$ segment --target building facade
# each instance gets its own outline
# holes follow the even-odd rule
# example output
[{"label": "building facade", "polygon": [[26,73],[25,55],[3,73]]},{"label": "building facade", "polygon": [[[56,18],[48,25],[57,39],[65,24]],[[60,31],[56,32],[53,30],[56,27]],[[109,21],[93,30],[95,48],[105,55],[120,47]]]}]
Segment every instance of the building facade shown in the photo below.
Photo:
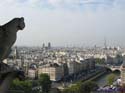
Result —
[{"label": "building facade", "polygon": [[56,65],[47,65],[49,66],[45,65],[47,66],[42,66],[38,68],[38,76],[40,76],[40,74],[45,73],[43,74],[48,74],[50,76],[50,80],[53,81],[57,81],[61,80],[64,75],[64,71],[62,66]]}]

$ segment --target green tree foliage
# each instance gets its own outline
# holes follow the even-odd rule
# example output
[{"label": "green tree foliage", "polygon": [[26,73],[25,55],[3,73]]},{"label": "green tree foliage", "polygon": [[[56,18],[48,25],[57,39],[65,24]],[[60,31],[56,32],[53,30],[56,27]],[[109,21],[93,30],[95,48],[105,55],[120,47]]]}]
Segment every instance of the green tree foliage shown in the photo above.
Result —
[{"label": "green tree foliage", "polygon": [[105,64],[105,59],[101,59],[97,58],[95,60],[96,64]]},{"label": "green tree foliage", "polygon": [[117,60],[120,65],[122,64],[123,60],[123,59],[122,55],[118,54],[117,53],[116,58]]},{"label": "green tree foliage", "polygon": [[39,80],[39,82],[42,87],[42,89],[43,93],[48,93],[51,88],[51,84],[50,77],[46,74],[41,74]]},{"label": "green tree foliage", "polygon": [[12,84],[10,90],[14,90],[15,91],[11,93],[18,93],[19,90],[19,92],[22,91],[25,93],[34,93],[32,90],[32,88],[36,86],[37,88],[37,86],[40,87],[41,85],[42,89],[42,92],[35,90],[34,89],[35,93],[49,93],[49,91],[51,88],[51,84],[50,77],[46,74],[41,74],[40,77],[40,79],[36,81],[31,81],[27,80],[23,81],[19,81],[18,79],[15,79]]},{"label": "green tree foliage", "polygon": [[[20,81],[17,79],[15,80],[14,80],[11,86],[11,90],[22,91],[24,91],[24,93],[29,93],[27,92],[31,93],[32,87],[32,83],[31,82],[26,80],[27,81]],[[15,93],[17,93],[16,91]],[[14,92],[13,91],[13,93],[14,93]]]},{"label": "green tree foliage", "polygon": [[61,91],[57,88],[51,88],[50,92],[48,93],[61,93]]},{"label": "green tree foliage", "polygon": [[85,82],[81,85],[81,93],[90,93],[90,92],[95,90],[99,87],[98,86],[95,82],[89,81]]},{"label": "green tree foliage", "polygon": [[113,74],[109,74],[111,75],[107,76],[107,84],[109,85],[113,84],[113,83],[115,79],[115,75]]},{"label": "green tree foliage", "polygon": [[66,91],[65,89],[63,93],[81,93],[80,90],[81,87],[78,85],[73,85],[69,88],[66,89]]},{"label": "green tree foliage", "polygon": [[95,90],[99,87],[98,86],[95,82],[90,81],[86,81],[88,82],[80,83],[76,85],[71,86],[71,87],[64,90],[63,93],[90,93],[90,92]]}]

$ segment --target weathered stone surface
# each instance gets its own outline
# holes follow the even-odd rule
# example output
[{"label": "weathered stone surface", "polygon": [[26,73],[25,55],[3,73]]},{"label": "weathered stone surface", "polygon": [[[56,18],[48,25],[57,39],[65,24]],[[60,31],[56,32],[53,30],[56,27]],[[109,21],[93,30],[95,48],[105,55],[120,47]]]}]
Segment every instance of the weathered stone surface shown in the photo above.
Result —
[{"label": "weathered stone surface", "polygon": [[24,77],[24,72],[13,68],[14,67],[11,67],[4,63],[2,61],[7,58],[10,52],[11,48],[15,42],[17,37],[17,33],[19,30],[23,30],[25,27],[24,18],[22,17],[20,18],[15,18],[10,21],[4,25],[0,26],[0,93],[7,93],[8,90],[11,83],[14,78],[19,78],[20,80],[24,79],[25,75]]},{"label": "weathered stone surface", "polygon": [[12,47],[15,42],[17,37],[17,33],[19,30],[23,30],[25,27],[24,18],[22,17],[20,18],[15,18],[9,22],[2,26],[0,26],[0,60],[2,61],[7,58],[10,52],[11,47]]}]

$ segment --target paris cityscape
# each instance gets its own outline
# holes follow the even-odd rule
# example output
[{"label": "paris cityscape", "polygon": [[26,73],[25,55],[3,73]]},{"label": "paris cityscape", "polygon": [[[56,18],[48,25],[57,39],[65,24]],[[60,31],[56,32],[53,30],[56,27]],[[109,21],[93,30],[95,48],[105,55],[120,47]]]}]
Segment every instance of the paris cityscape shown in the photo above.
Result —
[{"label": "paris cityscape", "polygon": [[125,0],[1,0],[0,5],[0,93],[125,93],[125,25]]},{"label": "paris cityscape", "polygon": [[[16,46],[12,48],[12,51],[8,58],[9,59],[7,59],[3,61],[11,66],[17,67],[17,69],[21,69],[25,72],[26,80],[26,81],[31,83],[32,86],[25,85],[28,89],[23,92],[20,93],[25,93],[25,91],[28,91],[31,93],[35,93],[35,92],[39,93],[43,93],[42,90],[42,85],[38,84],[42,74],[44,75],[45,74],[49,76],[50,78],[51,84],[50,82],[51,87],[49,87],[50,89],[49,88],[50,93],[62,93],[60,92],[67,93],[91,93],[89,92],[96,93],[119,93],[121,90],[121,86],[125,84],[125,70],[124,66],[125,60],[125,48],[117,47],[109,47],[105,45],[104,47],[99,47],[95,46],[91,48],[73,47],[53,47],[50,42],[47,45],[43,44],[42,47],[21,47]],[[10,89],[10,92],[15,93],[17,93],[23,90],[19,88],[18,87],[22,87],[17,84],[17,88],[15,86],[15,89]],[[94,87],[86,88],[87,84],[92,85]],[[80,83],[82,88],[83,86],[83,91],[82,89],[78,89],[79,85]],[[23,84],[23,82],[22,85],[24,88]],[[86,85],[83,84],[85,83]]]}]

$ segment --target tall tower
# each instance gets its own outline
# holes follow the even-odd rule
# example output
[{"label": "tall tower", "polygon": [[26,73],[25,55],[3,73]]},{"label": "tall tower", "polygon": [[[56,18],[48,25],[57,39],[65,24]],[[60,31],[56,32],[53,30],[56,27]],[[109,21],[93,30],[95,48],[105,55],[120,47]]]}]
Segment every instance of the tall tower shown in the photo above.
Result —
[{"label": "tall tower", "polygon": [[13,57],[16,65],[18,65],[17,61],[16,61],[19,57],[18,53],[17,46],[16,45],[14,49],[14,53]]},{"label": "tall tower", "polygon": [[45,46],[45,43],[43,43],[42,47],[44,50]]},{"label": "tall tower", "polygon": [[49,41],[48,45],[48,49],[51,49],[51,43]]},{"label": "tall tower", "polygon": [[104,48],[107,49],[107,41],[105,37],[104,40]]}]

